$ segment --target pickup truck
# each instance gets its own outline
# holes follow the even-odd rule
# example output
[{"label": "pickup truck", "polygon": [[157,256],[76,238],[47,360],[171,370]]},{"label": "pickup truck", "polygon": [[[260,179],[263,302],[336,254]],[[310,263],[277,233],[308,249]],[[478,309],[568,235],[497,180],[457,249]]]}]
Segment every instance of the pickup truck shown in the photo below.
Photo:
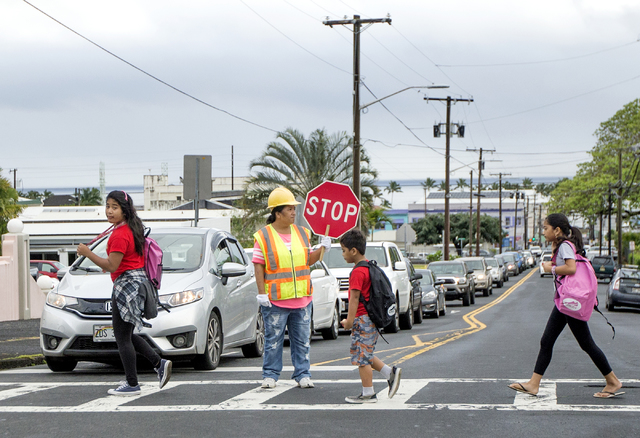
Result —
[{"label": "pickup truck", "polygon": [[591,261],[591,263],[598,279],[606,279],[609,281],[611,281],[616,271],[616,266],[613,256],[603,255],[601,256],[595,256]]}]

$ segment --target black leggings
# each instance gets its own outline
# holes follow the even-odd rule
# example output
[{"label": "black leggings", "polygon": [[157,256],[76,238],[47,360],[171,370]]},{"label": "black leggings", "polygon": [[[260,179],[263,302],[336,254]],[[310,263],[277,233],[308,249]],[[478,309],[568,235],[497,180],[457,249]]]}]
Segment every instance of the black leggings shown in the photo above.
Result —
[{"label": "black leggings", "polygon": [[551,360],[553,348],[555,342],[567,324],[581,347],[590,357],[594,363],[603,375],[609,374],[612,370],[605,355],[602,351],[595,343],[591,336],[587,322],[573,318],[562,313],[554,306],[553,310],[550,316],[540,342],[540,349],[534,372],[543,376]]},{"label": "black leggings", "polygon": [[138,386],[136,362],[136,352],[142,354],[156,369],[160,364],[161,358],[142,337],[133,333],[135,327],[133,324],[126,322],[122,319],[115,299],[112,296],[112,318],[114,333],[119,353],[125,372],[126,380],[130,386]]}]

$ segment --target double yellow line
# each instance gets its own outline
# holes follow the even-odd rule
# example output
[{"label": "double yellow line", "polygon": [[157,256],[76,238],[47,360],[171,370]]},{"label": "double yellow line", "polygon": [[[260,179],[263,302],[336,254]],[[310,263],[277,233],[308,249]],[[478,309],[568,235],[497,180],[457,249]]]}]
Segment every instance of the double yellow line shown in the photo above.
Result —
[{"label": "double yellow line", "polygon": [[419,335],[414,336],[416,344],[407,348],[413,349],[416,348],[418,349],[394,361],[393,364],[399,364],[426,352],[451,342],[480,331],[486,328],[486,324],[476,319],[476,316],[503,301],[537,271],[535,268],[530,273],[510,288],[498,298],[491,302],[475,310],[464,315],[463,320],[470,326],[427,342],[424,342],[419,339]]}]

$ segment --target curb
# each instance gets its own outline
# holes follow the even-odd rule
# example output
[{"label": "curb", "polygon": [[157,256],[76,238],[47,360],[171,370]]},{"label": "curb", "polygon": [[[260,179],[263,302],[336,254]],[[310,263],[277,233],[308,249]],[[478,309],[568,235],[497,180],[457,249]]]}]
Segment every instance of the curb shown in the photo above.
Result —
[{"label": "curb", "polygon": [[40,354],[34,355],[28,355],[5,359],[0,359],[0,370],[3,370],[30,366],[41,365],[45,363],[44,356]]}]

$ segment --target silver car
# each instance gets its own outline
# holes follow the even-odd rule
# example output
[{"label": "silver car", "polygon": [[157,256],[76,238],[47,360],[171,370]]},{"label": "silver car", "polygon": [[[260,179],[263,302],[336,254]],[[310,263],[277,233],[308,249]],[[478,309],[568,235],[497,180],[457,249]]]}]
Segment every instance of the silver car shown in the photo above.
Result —
[{"label": "silver car", "polygon": [[[157,318],[150,320],[152,327],[143,329],[140,334],[161,356],[172,360],[189,359],[196,369],[216,369],[224,348],[241,347],[246,358],[262,356],[264,349],[264,324],[256,298],[257,288],[252,265],[235,238],[227,232],[209,228],[167,228],[153,230],[151,234],[163,250],[163,273],[160,300],[171,312],[160,309]],[[40,332],[40,344],[48,366],[52,371],[72,371],[78,361],[117,362],[119,358],[111,321],[111,304],[112,282],[109,274],[103,272],[88,259],[80,258],[73,265],[58,286],[48,294],[41,319]],[[106,256],[107,237],[93,246],[93,252],[102,257]]]},{"label": "silver car", "polygon": [[478,290],[482,290],[485,297],[492,294],[492,287],[493,281],[491,271],[487,265],[484,257],[464,257],[459,259],[465,262],[469,268],[473,270],[473,274],[476,292]]}]

